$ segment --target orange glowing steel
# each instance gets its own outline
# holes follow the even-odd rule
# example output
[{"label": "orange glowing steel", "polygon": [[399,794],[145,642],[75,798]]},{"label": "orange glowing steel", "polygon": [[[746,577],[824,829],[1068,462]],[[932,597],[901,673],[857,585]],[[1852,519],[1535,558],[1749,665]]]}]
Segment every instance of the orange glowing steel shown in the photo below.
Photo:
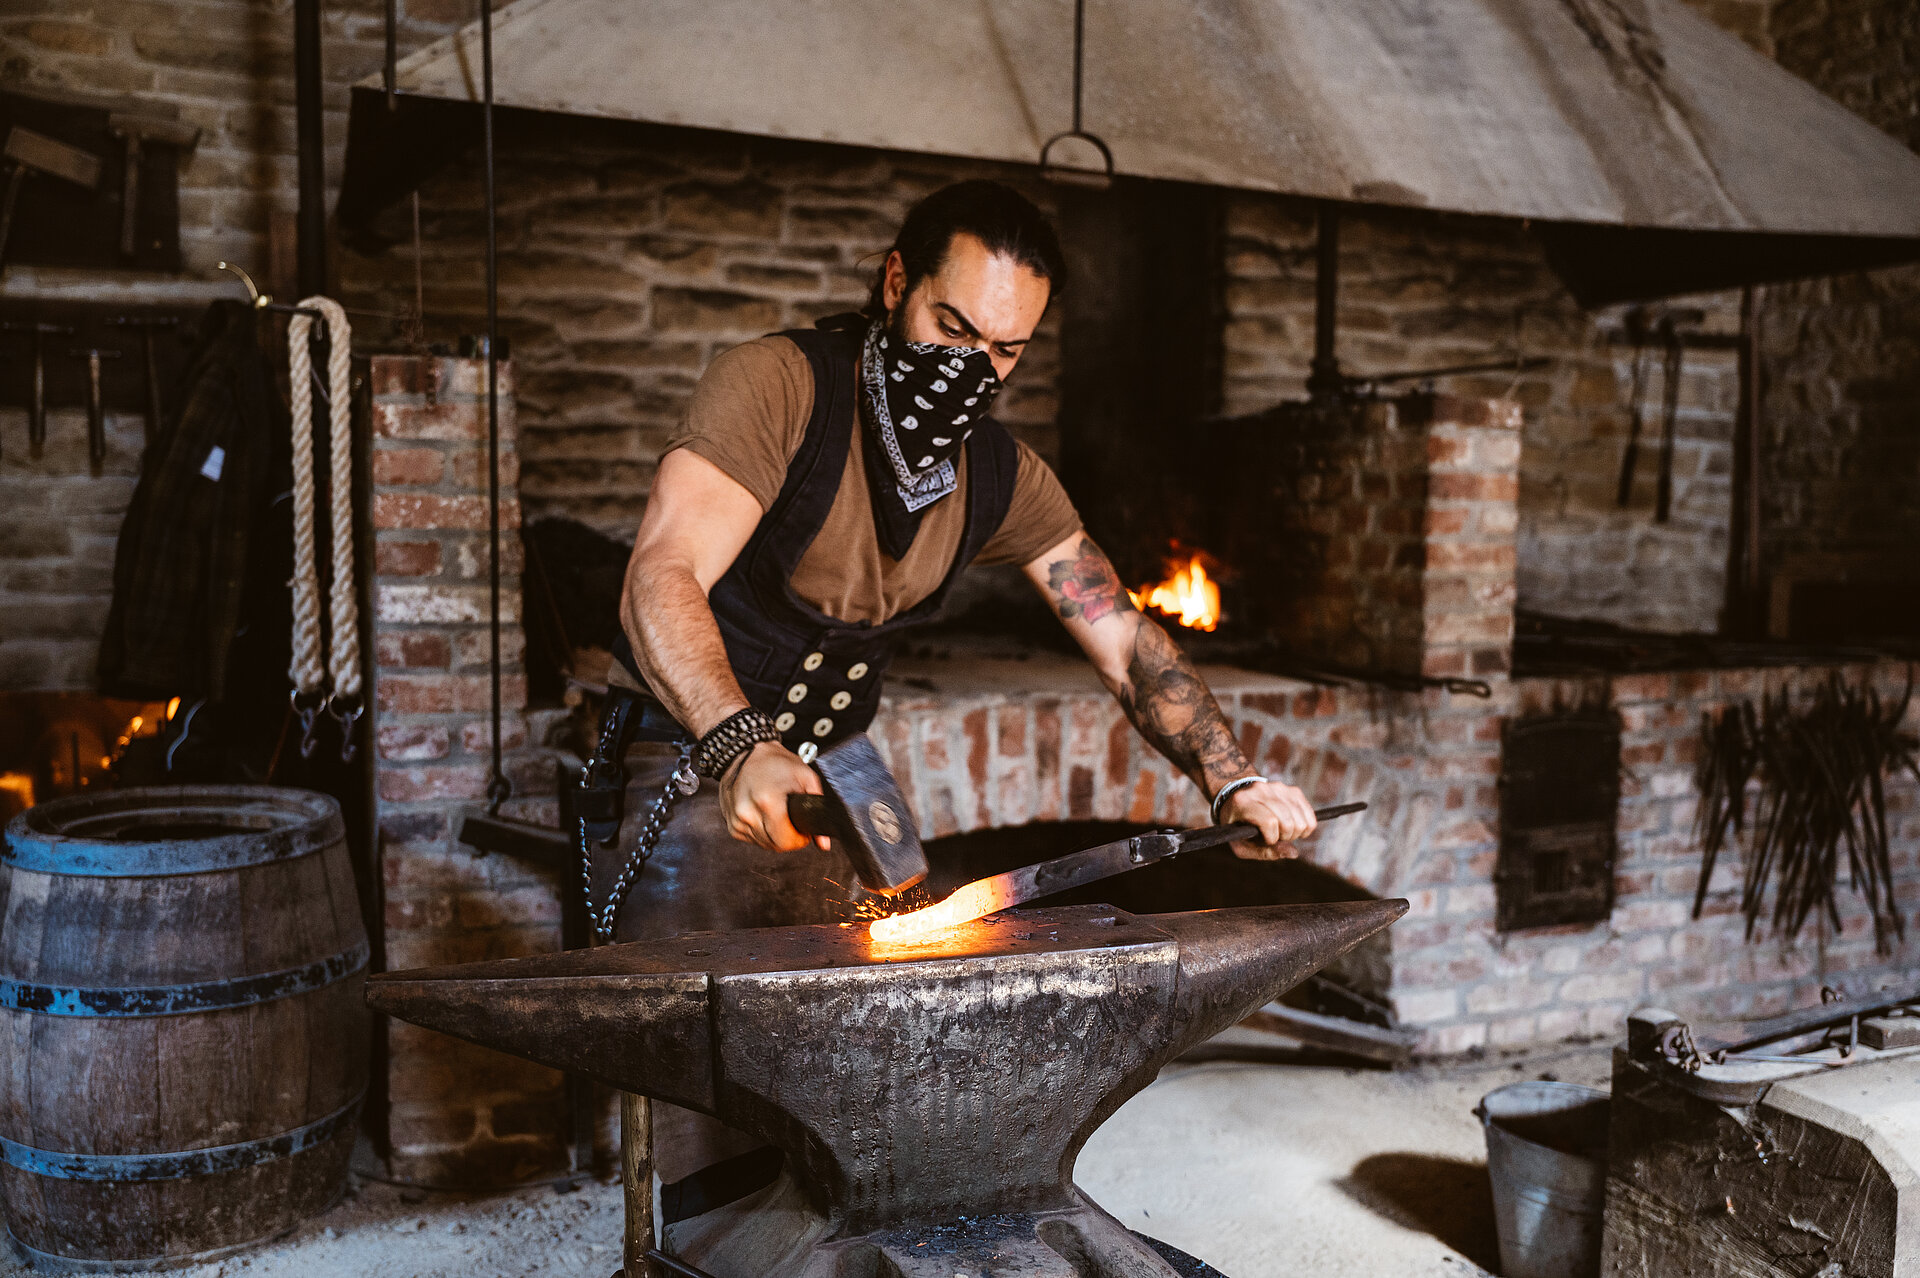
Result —
[{"label": "orange glowing steel", "polygon": [[1013,903],[1004,886],[988,879],[965,885],[940,902],[916,911],[874,920],[869,927],[870,939],[876,943],[897,944],[913,942],[933,933],[944,930],[984,917]]},{"label": "orange glowing steel", "polygon": [[1170,576],[1161,583],[1145,586],[1138,592],[1128,592],[1136,607],[1143,609],[1151,608],[1177,619],[1182,626],[1212,632],[1218,625],[1221,613],[1219,588],[1208,573],[1199,555],[1193,555],[1185,565],[1169,564]]}]

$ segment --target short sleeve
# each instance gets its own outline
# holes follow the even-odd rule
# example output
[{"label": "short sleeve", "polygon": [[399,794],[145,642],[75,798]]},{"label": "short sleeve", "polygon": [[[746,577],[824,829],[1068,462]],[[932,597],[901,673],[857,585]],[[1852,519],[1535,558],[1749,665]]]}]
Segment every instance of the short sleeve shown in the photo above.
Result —
[{"label": "short sleeve", "polygon": [[1049,465],[1025,444],[1017,442],[1018,462],[1014,492],[1007,514],[997,532],[991,537],[974,561],[981,564],[1026,564],[1082,529],[1082,520]]},{"label": "short sleeve", "polygon": [[682,422],[669,437],[667,452],[684,447],[711,463],[748,490],[765,511],[771,507],[783,485],[790,462],[803,442],[814,399],[812,371],[805,354],[791,340],[773,335],[727,350],[713,360],[697,385]]}]

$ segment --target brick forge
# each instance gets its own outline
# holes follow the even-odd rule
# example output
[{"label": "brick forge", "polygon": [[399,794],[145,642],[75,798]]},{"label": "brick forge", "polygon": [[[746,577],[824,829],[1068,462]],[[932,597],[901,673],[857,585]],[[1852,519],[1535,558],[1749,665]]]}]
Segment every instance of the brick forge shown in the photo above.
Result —
[{"label": "brick forge", "polygon": [[[1377,662],[1377,668],[1486,678],[1493,697],[1316,685],[1222,666],[1205,671],[1250,757],[1303,786],[1316,803],[1367,799],[1366,818],[1332,824],[1310,849],[1313,861],[1372,894],[1409,897],[1413,911],[1390,931],[1387,993],[1431,1056],[1617,1034],[1628,1009],[1651,1000],[1699,1016],[1758,1015],[1814,1001],[1821,981],[1861,984],[1917,969],[1911,951],[1883,960],[1850,897],[1840,936],[1790,949],[1742,942],[1737,856],[1717,872],[1703,921],[1689,919],[1698,861],[1690,834],[1695,802],[1691,776],[1700,714],[1731,699],[1826,678],[1825,668],[1702,671],[1575,681],[1510,678],[1518,414],[1509,403],[1426,396],[1361,406],[1352,420],[1327,432],[1314,480],[1291,490],[1322,557],[1303,593],[1323,590],[1317,642],[1328,659]],[[456,842],[459,816],[484,800],[487,736],[483,367],[467,360],[374,359],[378,791],[390,969],[556,950],[560,885],[502,856],[482,857]],[[872,734],[898,775],[927,837],[1049,821],[1097,819],[1197,825],[1206,815],[1198,793],[1141,743],[1085,662],[1035,653],[1022,661],[903,659]],[[1501,934],[1494,929],[1500,731],[1508,715],[1593,701],[1617,706],[1625,727],[1616,906],[1609,923]],[[389,1025],[387,1144],[394,1175],[433,1184],[477,1186],[531,1178],[565,1167],[563,1093],[554,1073],[412,1027]],[[540,747],[552,712],[523,712],[511,394],[503,400],[503,502],[509,767],[520,813],[551,822],[555,752]],[[1900,901],[1920,904],[1920,791],[1909,781],[1889,787]],[[1883,664],[1842,670],[1897,698],[1905,671]]]}]

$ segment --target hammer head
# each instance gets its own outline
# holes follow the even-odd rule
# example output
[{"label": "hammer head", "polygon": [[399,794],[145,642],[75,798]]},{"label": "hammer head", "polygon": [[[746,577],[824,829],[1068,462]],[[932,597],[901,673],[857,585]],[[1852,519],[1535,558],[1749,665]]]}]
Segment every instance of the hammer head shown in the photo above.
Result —
[{"label": "hammer head", "polygon": [[824,795],[790,795],[787,810],[797,830],[808,835],[827,835],[848,858],[864,888],[880,895],[894,895],[924,880],[929,868],[913,818],[895,780],[868,737],[862,733],[821,752],[811,764],[822,779]]}]

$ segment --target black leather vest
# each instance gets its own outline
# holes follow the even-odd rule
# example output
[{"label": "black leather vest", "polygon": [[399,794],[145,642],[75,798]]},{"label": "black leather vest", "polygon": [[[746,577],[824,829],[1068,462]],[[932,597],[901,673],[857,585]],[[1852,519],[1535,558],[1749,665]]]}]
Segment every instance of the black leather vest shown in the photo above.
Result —
[{"label": "black leather vest", "polygon": [[[967,510],[959,551],[937,589],[924,600],[880,624],[835,620],[800,599],[791,588],[792,575],[828,516],[846,467],[858,406],[857,366],[865,321],[823,320],[819,328],[782,333],[803,351],[811,367],[816,395],[804,439],[790,464],[781,491],[738,557],[708,595],[734,673],[751,704],[774,717],[785,744],[810,762],[814,752],[867,729],[877,711],[883,677],[907,630],[934,619],[959,575],[998,530],[1011,504],[1018,467],[1018,450],[1004,428],[990,418],[982,421],[966,444]],[[616,642],[615,654],[636,678],[640,677],[625,635]]]}]

